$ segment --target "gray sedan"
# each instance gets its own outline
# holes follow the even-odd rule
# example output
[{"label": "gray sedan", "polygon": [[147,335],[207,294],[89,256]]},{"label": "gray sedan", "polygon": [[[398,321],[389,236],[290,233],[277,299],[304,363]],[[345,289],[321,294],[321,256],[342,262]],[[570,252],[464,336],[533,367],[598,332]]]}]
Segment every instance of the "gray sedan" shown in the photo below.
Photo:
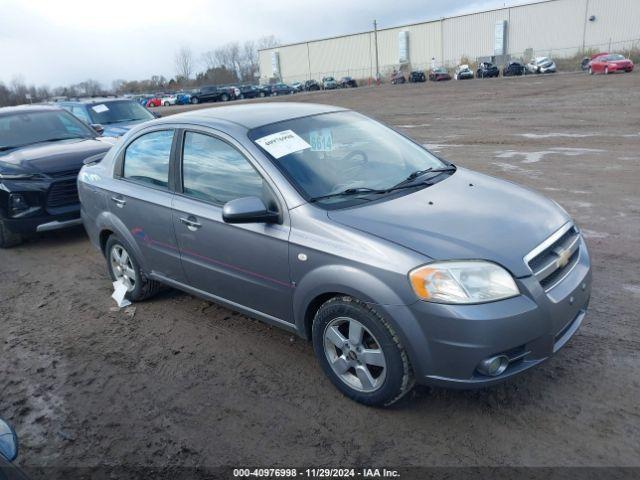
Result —
[{"label": "gray sedan", "polygon": [[167,285],[224,305],[312,340],[321,367],[337,388],[352,399],[370,405],[388,405],[399,399],[417,383],[465,388],[490,385],[509,378],[543,362],[565,345],[582,323],[590,297],[591,275],[589,255],[578,227],[558,204],[522,187],[450,164],[388,127],[357,113],[336,107],[281,102],[200,110],[159,119],[133,129],[101,161],[84,166],[78,178],[83,220],[93,243],[105,255],[111,279],[125,284],[130,301],[145,300]]}]

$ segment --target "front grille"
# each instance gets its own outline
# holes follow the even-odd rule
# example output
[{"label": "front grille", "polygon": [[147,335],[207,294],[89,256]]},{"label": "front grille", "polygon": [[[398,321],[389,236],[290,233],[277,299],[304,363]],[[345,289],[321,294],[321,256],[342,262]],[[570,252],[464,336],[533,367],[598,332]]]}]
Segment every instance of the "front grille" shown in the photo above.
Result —
[{"label": "front grille", "polygon": [[567,224],[525,257],[525,261],[528,265],[543,288],[548,291],[558,284],[576,264],[579,258],[580,242],[580,235],[577,229],[572,224]]},{"label": "front grille", "polygon": [[47,197],[47,207],[52,208],[60,207],[79,203],[79,200],[77,186],[77,181],[74,177],[73,179],[59,181],[52,184]]},{"label": "front grille", "polygon": [[75,169],[56,172],[46,174],[53,178],[62,178],[75,176],[76,178],[79,172],[79,169]]}]

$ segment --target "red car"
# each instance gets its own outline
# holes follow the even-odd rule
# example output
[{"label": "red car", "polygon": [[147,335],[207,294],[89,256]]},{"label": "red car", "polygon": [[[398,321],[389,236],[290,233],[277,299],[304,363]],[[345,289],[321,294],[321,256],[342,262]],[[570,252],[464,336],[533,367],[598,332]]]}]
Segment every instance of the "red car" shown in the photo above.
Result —
[{"label": "red car", "polygon": [[162,105],[162,101],[161,98],[157,97],[154,97],[147,100],[145,107],[158,107]]},{"label": "red car", "polygon": [[432,69],[429,73],[429,80],[434,81],[442,81],[451,80],[451,77],[446,68],[442,67],[437,67],[439,68]]},{"label": "red car", "polygon": [[618,72],[631,72],[635,66],[632,61],[619,54],[610,54],[606,55],[601,55],[592,59],[589,65],[589,74],[602,73],[606,74]]}]

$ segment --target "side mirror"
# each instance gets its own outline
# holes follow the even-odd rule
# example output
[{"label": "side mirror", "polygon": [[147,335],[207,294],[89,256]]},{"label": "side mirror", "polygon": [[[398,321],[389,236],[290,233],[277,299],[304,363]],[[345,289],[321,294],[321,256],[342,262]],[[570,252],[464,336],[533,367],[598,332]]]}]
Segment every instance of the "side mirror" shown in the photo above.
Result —
[{"label": "side mirror", "polygon": [[18,457],[18,442],[16,433],[7,423],[0,419],[0,454],[7,462],[12,462]]},{"label": "side mirror", "polygon": [[228,223],[274,223],[278,221],[279,217],[278,213],[270,211],[261,199],[257,197],[244,197],[229,201],[224,205],[222,215],[224,221]]},{"label": "side mirror", "polygon": [[102,135],[103,134],[105,129],[104,129],[103,125],[99,124],[91,124],[91,127],[100,135]]}]

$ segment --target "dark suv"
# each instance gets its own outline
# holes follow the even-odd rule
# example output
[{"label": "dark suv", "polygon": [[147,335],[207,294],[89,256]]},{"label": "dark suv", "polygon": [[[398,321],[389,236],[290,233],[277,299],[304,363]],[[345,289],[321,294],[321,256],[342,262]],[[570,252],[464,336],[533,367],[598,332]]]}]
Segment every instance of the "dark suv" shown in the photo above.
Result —
[{"label": "dark suv", "polygon": [[26,235],[80,224],[80,207],[77,188],[77,175],[85,160],[90,157],[104,155],[112,144],[99,140],[95,131],[65,110],[48,106],[0,107],[0,249],[20,244]]},{"label": "dark suv", "polygon": [[225,102],[232,99],[232,94],[226,88],[222,88],[215,86],[203,86],[191,92],[191,103],[196,104],[204,102],[225,101]]}]

